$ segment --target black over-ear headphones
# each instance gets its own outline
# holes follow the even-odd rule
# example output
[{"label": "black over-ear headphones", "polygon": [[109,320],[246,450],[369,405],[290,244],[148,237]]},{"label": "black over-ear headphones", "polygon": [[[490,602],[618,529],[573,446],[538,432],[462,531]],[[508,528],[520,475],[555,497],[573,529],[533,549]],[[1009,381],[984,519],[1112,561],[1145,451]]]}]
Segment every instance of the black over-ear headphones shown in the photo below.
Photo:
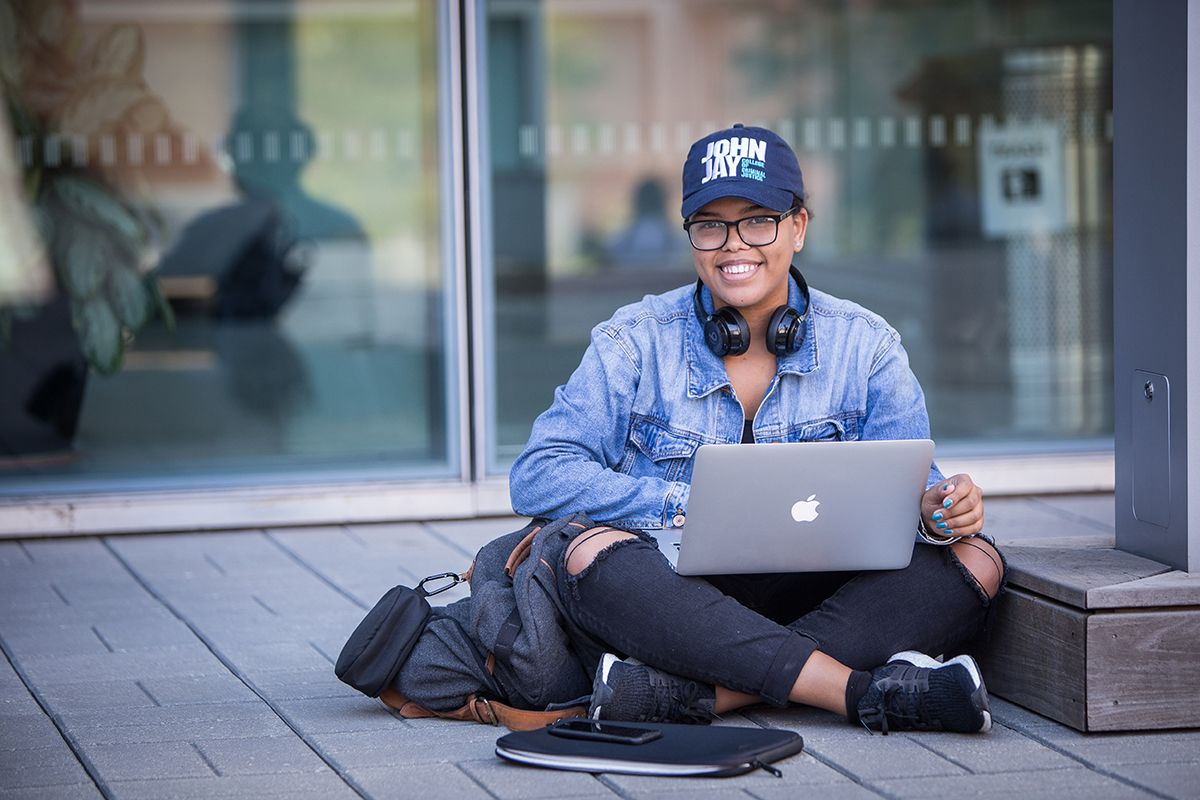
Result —
[{"label": "black over-ear headphones", "polygon": [[[693,298],[695,313],[704,326],[705,342],[717,357],[742,355],[749,349],[751,336],[747,322],[736,308],[729,306],[720,307],[710,316],[704,308],[701,295],[702,281],[698,279]],[[805,337],[810,299],[806,280],[793,265],[789,270],[804,299],[804,309],[802,313],[785,304],[774,310],[768,323],[767,348],[779,357],[786,356],[799,350]]]}]

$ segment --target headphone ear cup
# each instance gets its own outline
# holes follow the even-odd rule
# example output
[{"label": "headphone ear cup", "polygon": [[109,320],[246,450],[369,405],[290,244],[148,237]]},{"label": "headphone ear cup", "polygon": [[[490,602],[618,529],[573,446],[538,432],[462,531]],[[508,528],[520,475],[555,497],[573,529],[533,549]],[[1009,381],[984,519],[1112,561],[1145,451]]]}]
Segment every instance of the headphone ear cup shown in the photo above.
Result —
[{"label": "headphone ear cup", "polygon": [[722,307],[709,317],[704,328],[706,342],[715,355],[722,357],[729,355],[737,356],[746,352],[750,344],[750,330],[744,318],[737,310],[730,307]]},{"label": "headphone ear cup", "polygon": [[773,313],[768,324],[768,347],[776,356],[784,357],[798,350],[803,340],[802,316],[794,309],[786,304],[777,308]]}]

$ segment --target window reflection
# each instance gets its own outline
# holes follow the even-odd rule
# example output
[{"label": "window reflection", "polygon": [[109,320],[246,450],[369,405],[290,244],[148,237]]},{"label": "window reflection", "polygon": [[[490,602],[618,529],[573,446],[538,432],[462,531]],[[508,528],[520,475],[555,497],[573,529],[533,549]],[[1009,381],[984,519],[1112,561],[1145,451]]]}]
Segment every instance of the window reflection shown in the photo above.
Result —
[{"label": "window reflection", "polygon": [[[455,348],[447,340],[441,143],[438,3],[391,0],[346,4],[319,0],[164,3],[53,0],[29,5],[0,0],[5,12],[42,15],[19,22],[52,37],[60,52],[52,59],[22,38],[26,98],[64,98],[60,110],[42,113],[40,128],[16,132],[16,155],[25,174],[74,170],[99,185],[147,231],[134,273],[157,293],[159,317],[140,330],[123,319],[116,328],[124,354],[108,378],[79,368],[79,387],[49,392],[50,396],[77,397],[77,421],[55,441],[18,451],[0,428],[6,481],[9,487],[113,485],[128,477],[136,486],[274,480],[336,468],[344,474],[448,474],[452,468],[446,420],[454,415],[446,360]],[[56,301],[27,309],[30,317],[68,322],[62,340],[79,342],[79,316],[55,310],[64,296],[60,258],[52,251],[60,286]],[[0,380],[3,409],[28,406],[30,389]],[[39,333],[20,337],[44,351],[53,337]],[[35,427],[48,425],[23,410],[14,416]],[[79,235],[58,235],[55,248],[81,242]],[[65,86],[72,69],[87,74]]]},{"label": "window reflection", "polygon": [[[692,2],[668,0],[638,4],[547,0],[488,3],[491,158],[495,180],[526,169],[542,186],[518,206],[499,188],[494,192],[497,391],[491,469],[500,474],[523,445],[531,424],[582,356],[591,327],[624,303],[695,280],[687,250],[619,263],[612,246],[637,227],[640,187],[656,183],[665,192],[666,230],[679,230],[679,171],[688,145],[705,133],[739,122],[773,128],[797,149],[815,217],[797,264],[812,285],[876,310],[898,328],[927,394],[935,434],[944,450],[959,441],[973,452],[1104,445],[1111,434],[1111,2],[1045,0],[1019,5],[962,2]],[[526,271],[543,281],[518,291],[506,277],[504,233],[536,217],[545,221],[525,232]],[[497,53],[526,68],[496,75]]]}]

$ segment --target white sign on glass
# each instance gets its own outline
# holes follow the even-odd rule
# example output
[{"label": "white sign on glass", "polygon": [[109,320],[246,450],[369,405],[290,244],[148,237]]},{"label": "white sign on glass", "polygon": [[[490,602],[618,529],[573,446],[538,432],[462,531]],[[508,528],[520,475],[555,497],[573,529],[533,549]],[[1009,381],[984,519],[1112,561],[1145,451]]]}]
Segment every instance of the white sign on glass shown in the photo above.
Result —
[{"label": "white sign on glass", "polygon": [[983,127],[978,137],[982,224],[985,236],[999,238],[1019,234],[1056,232],[1067,228],[1062,132],[1057,124],[1046,122],[1032,122]]}]

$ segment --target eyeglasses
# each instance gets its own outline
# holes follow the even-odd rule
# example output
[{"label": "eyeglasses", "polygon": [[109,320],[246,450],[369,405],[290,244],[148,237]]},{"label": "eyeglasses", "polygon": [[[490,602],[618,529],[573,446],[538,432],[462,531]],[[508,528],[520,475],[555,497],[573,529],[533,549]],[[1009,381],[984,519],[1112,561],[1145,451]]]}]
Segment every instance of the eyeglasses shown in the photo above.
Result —
[{"label": "eyeglasses", "polygon": [[748,246],[764,246],[774,243],[777,237],[779,222],[796,212],[798,207],[794,207],[778,215],[758,215],[733,221],[703,219],[684,222],[683,227],[688,233],[691,244],[696,250],[709,251],[721,249],[727,242],[730,228],[736,226],[740,240]]}]

